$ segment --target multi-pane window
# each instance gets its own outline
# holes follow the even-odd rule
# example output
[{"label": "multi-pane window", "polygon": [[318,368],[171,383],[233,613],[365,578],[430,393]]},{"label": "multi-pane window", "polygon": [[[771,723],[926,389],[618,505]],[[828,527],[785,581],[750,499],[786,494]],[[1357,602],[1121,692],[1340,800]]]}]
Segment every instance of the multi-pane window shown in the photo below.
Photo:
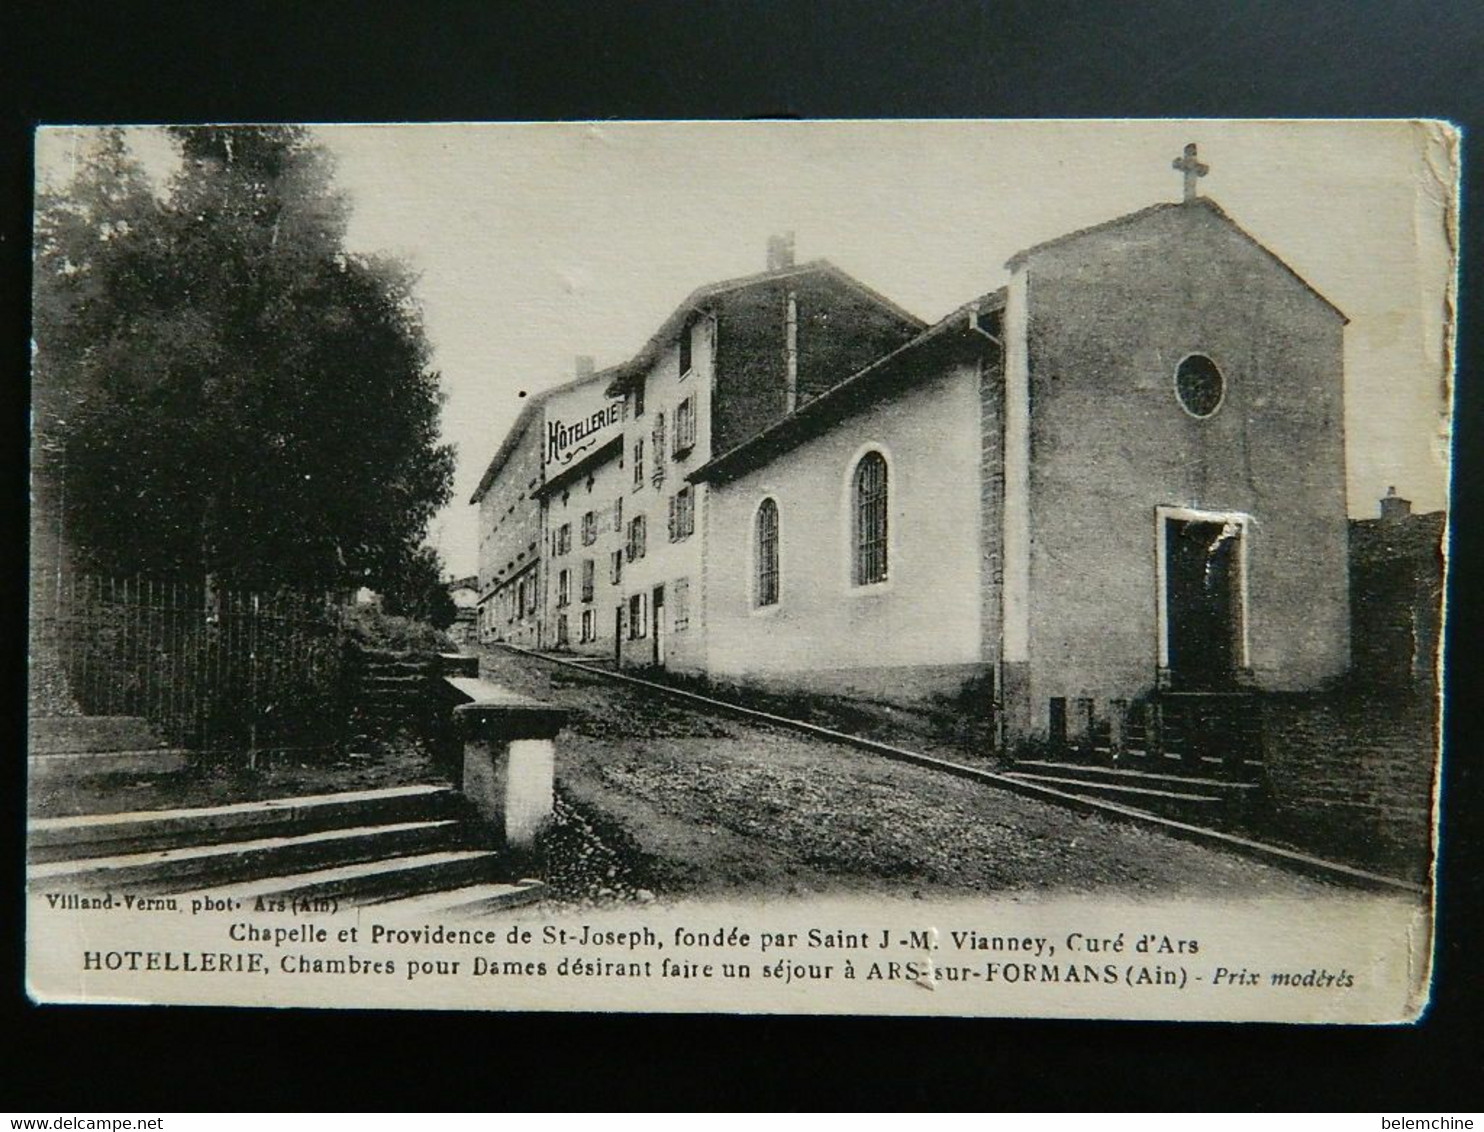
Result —
[{"label": "multi-pane window", "polygon": [[586,609],[582,612],[581,623],[581,642],[586,643],[597,640],[596,627],[596,612],[591,609]]},{"label": "multi-pane window", "polygon": [[779,515],[776,502],[770,498],[764,500],[758,510],[756,518],[756,604],[760,607],[775,605],[779,600]]},{"label": "multi-pane window", "polygon": [[571,549],[571,523],[564,523],[559,528],[556,535],[556,544],[553,550],[554,554],[560,555],[569,553]]},{"label": "multi-pane window", "polygon": [[570,570],[564,569],[559,572],[558,579],[558,586],[557,603],[559,607],[566,607],[570,602]]},{"label": "multi-pane window", "polygon": [[678,458],[691,450],[695,444],[696,423],[695,400],[693,396],[681,401],[676,410],[674,428],[674,455]]},{"label": "multi-pane window", "polygon": [[594,596],[595,576],[595,559],[586,559],[582,561],[581,574],[581,601],[586,602],[591,602]]},{"label": "multi-pane window", "polygon": [[643,416],[645,409],[645,391],[644,382],[641,380],[636,386],[633,393],[633,414],[635,418]]},{"label": "multi-pane window", "polygon": [[644,515],[639,515],[630,520],[628,529],[627,552],[628,560],[632,562],[644,557],[646,550],[646,524]]},{"label": "multi-pane window", "polygon": [[665,475],[666,445],[666,421],[664,411],[657,411],[654,417],[652,436],[653,465],[652,478],[656,486],[662,483]]},{"label": "multi-pane window", "polygon": [[631,640],[647,637],[647,595],[641,592],[630,596],[628,610],[628,635]]},{"label": "multi-pane window", "polygon": [[690,536],[694,530],[694,518],[695,508],[694,489],[688,485],[669,499],[669,538],[671,542],[682,540]]},{"label": "multi-pane window", "polygon": [[633,448],[633,484],[635,488],[642,487],[644,482],[644,438],[639,438],[634,441]]},{"label": "multi-pane window", "polygon": [[689,618],[689,578],[683,578],[676,581],[672,588],[673,620],[673,628],[678,632],[688,628]]},{"label": "multi-pane window", "polygon": [[692,340],[695,323],[689,322],[682,328],[679,338],[679,360],[678,369],[680,376],[684,376],[692,370]]},{"label": "multi-pane window", "polygon": [[597,537],[597,517],[596,512],[590,511],[584,514],[582,521],[582,543],[585,547],[595,542]]},{"label": "multi-pane window", "polygon": [[620,496],[615,502],[613,507],[612,526],[614,533],[622,533],[623,529],[623,498]]},{"label": "multi-pane window", "polygon": [[614,550],[611,555],[610,564],[610,583],[614,585],[620,585],[622,578],[622,573],[624,557],[624,550]]},{"label": "multi-pane window", "polygon": [[888,575],[888,470],[885,458],[878,452],[872,451],[862,457],[856,468],[853,485],[853,523],[854,581],[856,585],[869,585],[885,581]]}]

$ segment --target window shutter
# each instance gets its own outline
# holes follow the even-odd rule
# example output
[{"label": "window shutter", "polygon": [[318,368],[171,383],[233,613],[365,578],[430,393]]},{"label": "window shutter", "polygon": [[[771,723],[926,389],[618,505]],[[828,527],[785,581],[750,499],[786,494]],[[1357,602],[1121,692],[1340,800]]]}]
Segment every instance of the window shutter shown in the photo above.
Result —
[{"label": "window shutter", "polygon": [[674,542],[677,538],[677,496],[673,495],[668,498],[668,535],[669,541]]}]

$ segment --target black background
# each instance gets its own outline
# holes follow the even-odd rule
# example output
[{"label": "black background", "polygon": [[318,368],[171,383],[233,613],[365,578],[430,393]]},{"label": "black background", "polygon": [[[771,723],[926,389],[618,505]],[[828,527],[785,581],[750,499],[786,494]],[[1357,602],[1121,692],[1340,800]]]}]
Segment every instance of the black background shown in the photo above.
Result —
[{"label": "black background", "polygon": [[21,912],[24,757],[24,547],[30,132],[36,122],[315,121],[769,117],[1440,117],[1484,129],[1484,8],[1476,3],[1173,2],[1142,4],[1024,2],[623,4],[69,3],[9,3],[0,15],[3,151],[0,300],[7,318],[0,361],[10,434],[0,449],[11,536],[0,547],[11,580],[3,610],[11,705],[3,748],[7,911],[1,976],[10,1053],[0,1055],[0,1109],[57,1112],[152,1110],[659,1108],[1317,1109],[1407,1111],[1478,1108],[1481,975],[1478,728],[1476,723],[1479,395],[1474,386],[1479,258],[1471,211],[1478,170],[1465,137],[1464,246],[1449,636],[1450,693],[1438,960],[1432,1010],[1417,1027],[1356,1028],[936,1020],[527,1015],[33,1007],[23,998]]}]

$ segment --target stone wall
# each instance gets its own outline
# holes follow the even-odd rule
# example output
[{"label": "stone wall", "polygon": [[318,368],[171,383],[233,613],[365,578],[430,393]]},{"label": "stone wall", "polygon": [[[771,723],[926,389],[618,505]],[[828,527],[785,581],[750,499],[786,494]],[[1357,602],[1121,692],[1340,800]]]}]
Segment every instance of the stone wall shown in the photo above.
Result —
[{"label": "stone wall", "polygon": [[1355,521],[1351,522],[1350,567],[1353,610],[1353,668],[1357,679],[1373,686],[1412,687],[1422,694],[1435,687],[1442,624],[1444,512]]},{"label": "stone wall", "polygon": [[499,473],[479,502],[478,578],[482,593],[497,590],[482,606],[482,636],[534,648],[538,642],[539,603],[522,611],[517,596],[520,577],[533,567],[539,571],[542,531],[540,506],[536,494],[541,482],[542,418],[538,410],[516,425],[525,429]]},{"label": "stone wall", "polygon": [[[981,363],[979,374],[980,426],[980,614],[981,660],[993,670],[1000,658],[1004,569],[1003,527],[1005,486],[1003,412],[1004,398],[1004,372],[1002,359]],[[991,710],[997,691],[991,684],[988,690],[991,703],[981,705],[984,712]],[[998,334],[1000,326],[992,327]]]},{"label": "stone wall", "polygon": [[783,417],[787,411],[785,340],[785,310],[789,293],[797,299],[797,385],[799,405],[838,384],[908,341],[919,329],[860,291],[823,272],[813,272],[739,290],[720,302],[717,314],[717,386],[712,406],[713,454],[724,453]]},{"label": "stone wall", "polygon": [[1343,856],[1391,874],[1419,880],[1425,876],[1430,856],[1434,772],[1437,759],[1436,708],[1432,698],[1393,691],[1387,694],[1349,688],[1327,693],[1276,695],[1261,697],[1271,818],[1276,833],[1322,855]]}]

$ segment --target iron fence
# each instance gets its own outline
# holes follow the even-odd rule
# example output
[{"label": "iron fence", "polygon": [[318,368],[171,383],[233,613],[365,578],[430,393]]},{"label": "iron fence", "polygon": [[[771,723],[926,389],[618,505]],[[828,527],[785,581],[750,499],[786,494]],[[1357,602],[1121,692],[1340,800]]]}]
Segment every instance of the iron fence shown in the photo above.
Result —
[{"label": "iron fence", "polygon": [[252,756],[269,751],[333,748],[344,740],[354,697],[355,663],[339,603],[289,591],[269,595],[231,591],[207,592],[201,584],[63,574],[38,577],[32,584],[31,628],[33,664],[43,661],[60,674],[64,694],[82,714],[145,716],[168,744],[209,752],[243,751]]}]

